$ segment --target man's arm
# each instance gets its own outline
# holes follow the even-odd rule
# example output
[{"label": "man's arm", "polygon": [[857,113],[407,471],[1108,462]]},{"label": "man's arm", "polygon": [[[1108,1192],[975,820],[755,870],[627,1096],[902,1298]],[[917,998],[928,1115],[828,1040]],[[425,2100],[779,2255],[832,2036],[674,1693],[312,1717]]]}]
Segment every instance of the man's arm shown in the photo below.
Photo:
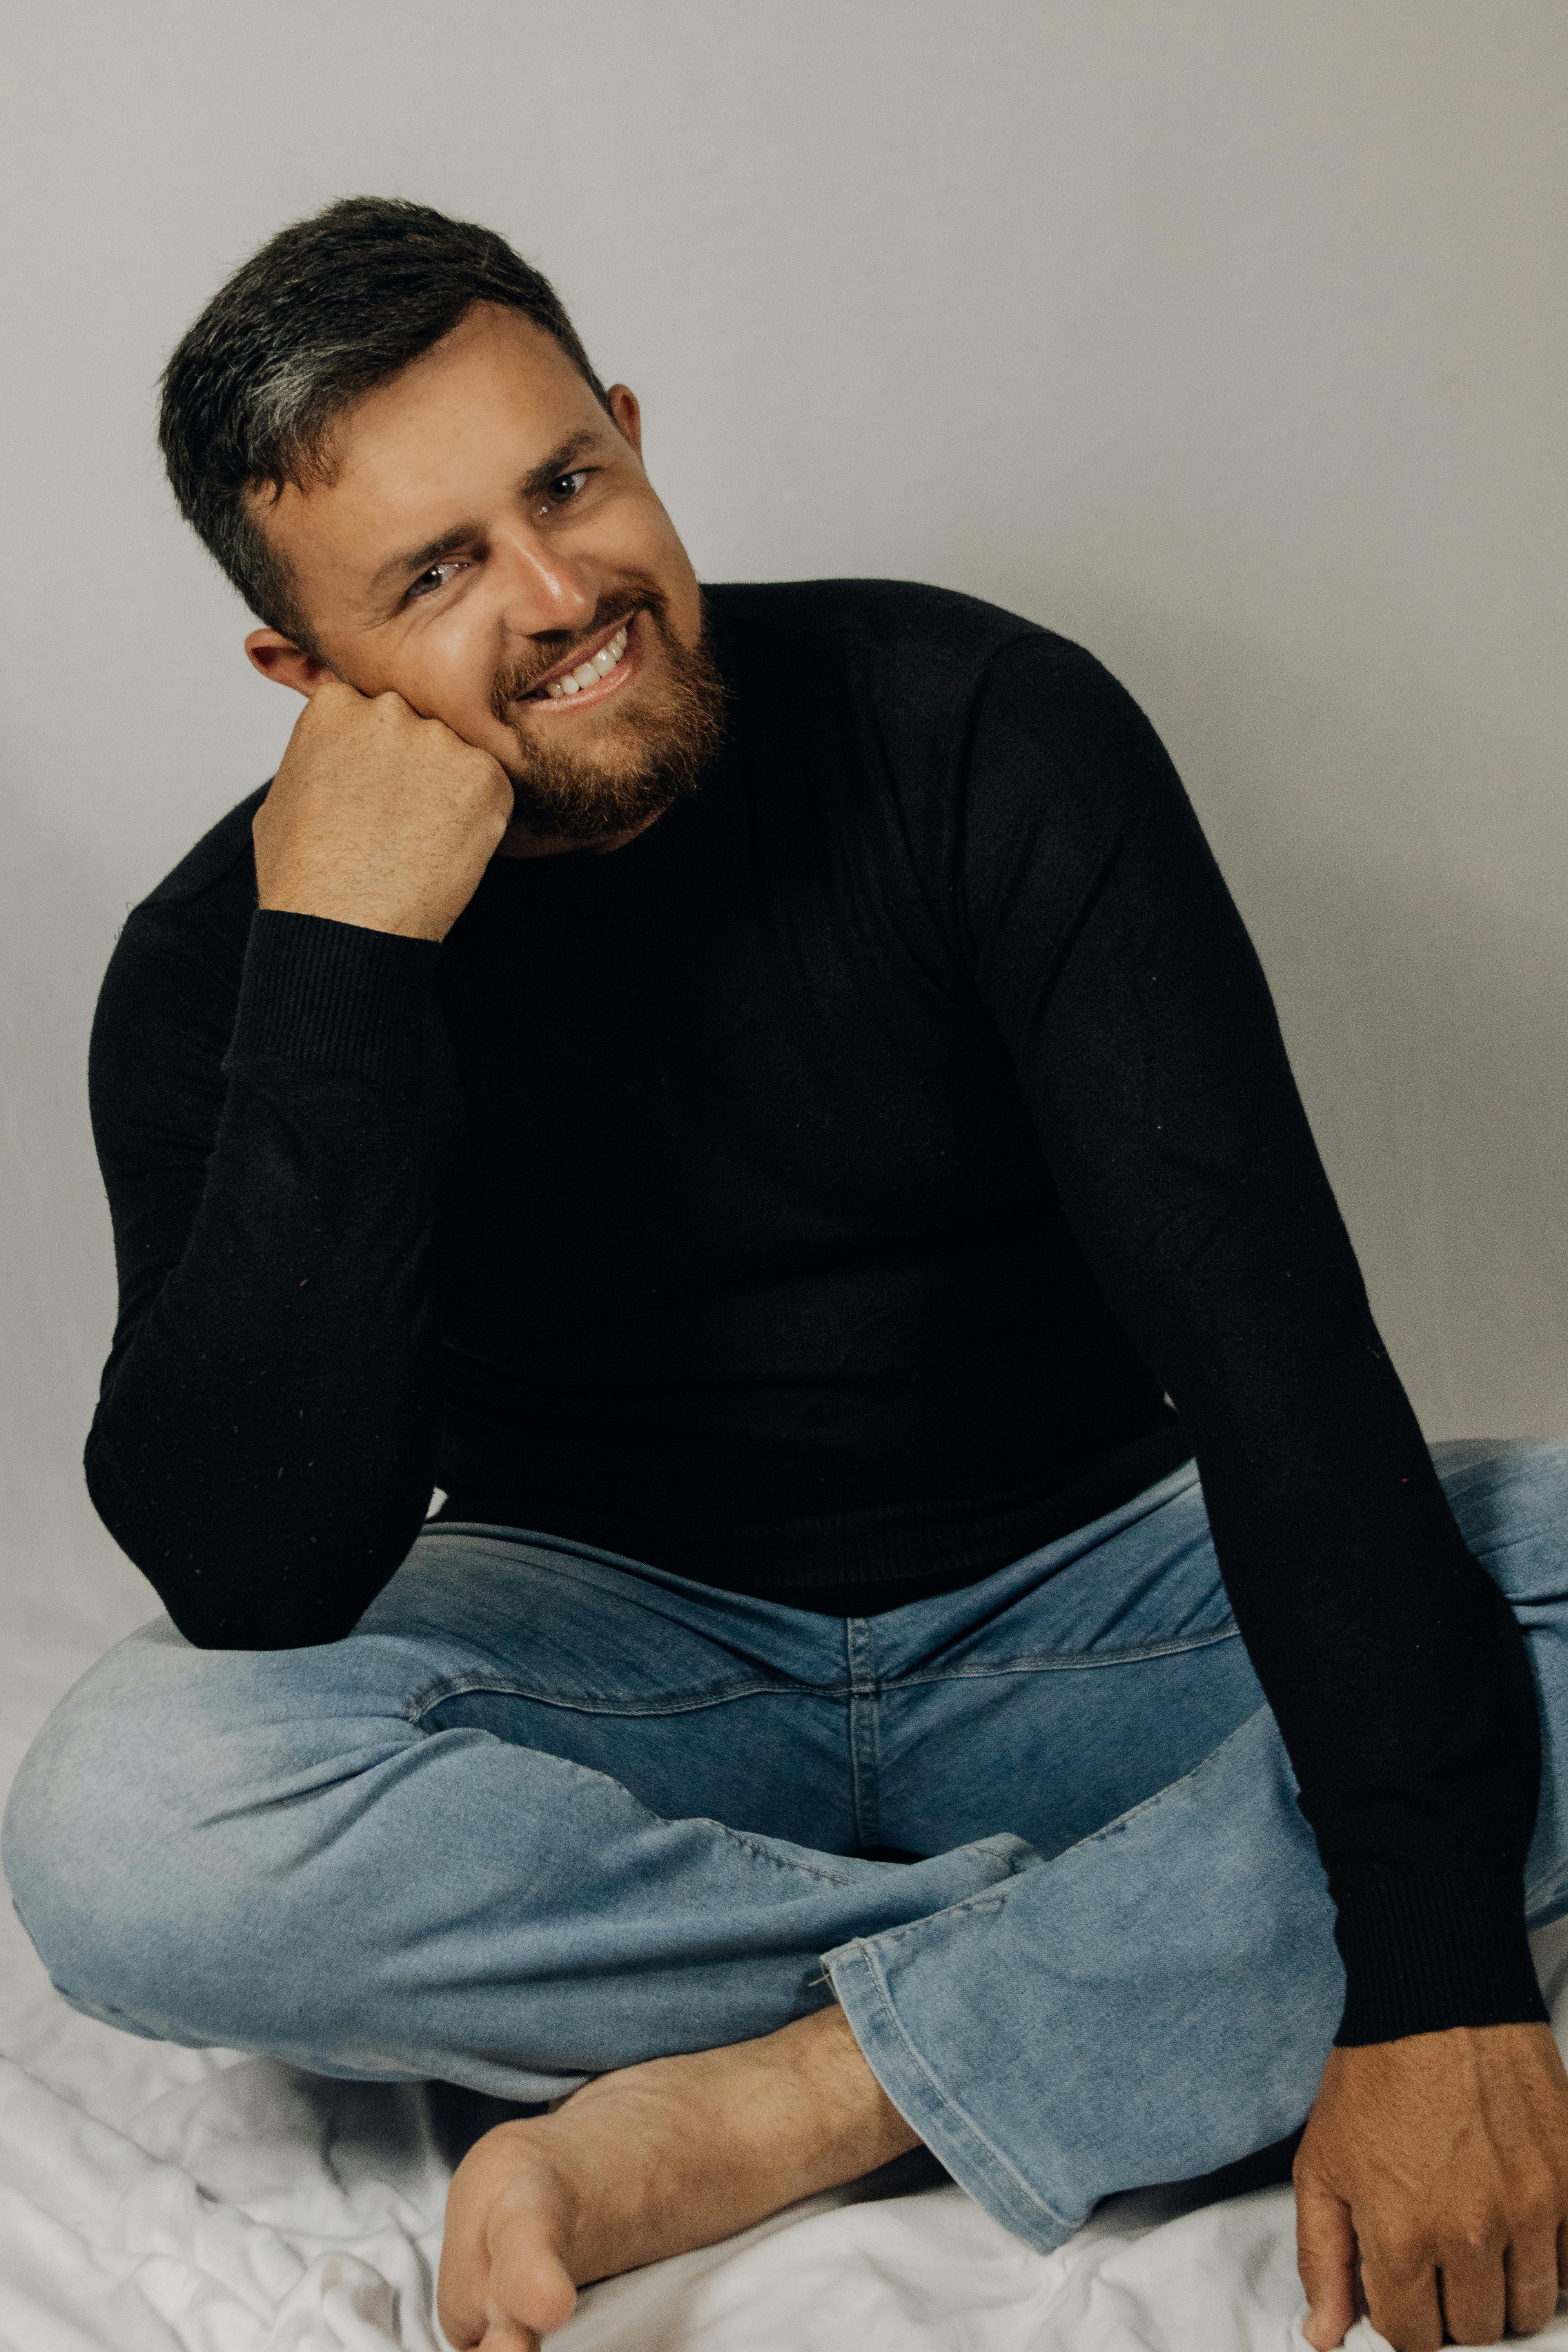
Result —
[{"label": "man's arm", "polygon": [[1318,2234],[1330,2184],[1363,2243],[1416,2245],[1432,2215],[1479,2212],[1495,2237],[1504,2174],[1481,2156],[1481,2137],[1426,2140],[1416,2169],[1398,2179],[1377,2153],[1400,2142],[1391,2086],[1419,2074],[1435,2109],[1471,2112],[1483,2077],[1547,2084],[1531,2105],[1540,2177],[1563,2178],[1568,2108],[1525,1938],[1521,1874],[1535,1811],[1540,1761],[1533,1688],[1512,1612],[1461,1541],[1410,1407],[1373,1325],[1355,1261],[1301,1111],[1260,969],[1168,761],[1136,706],[1081,652],[1038,635],[1001,655],[978,710],[971,759],[963,887],[978,983],[1011,1049],[1069,1225],[1115,1313],[1172,1395],[1194,1444],[1220,1564],[1243,1636],[1285,1738],[1336,1901],[1348,1995],[1336,2053],[1303,2157]]},{"label": "man's arm", "polygon": [[205,1646],[290,1647],[341,1637],[401,1562],[421,1525],[433,1481],[442,1399],[423,1084],[426,1016],[440,938],[471,891],[507,820],[510,792],[495,763],[388,697],[374,704],[338,687],[306,709],[257,825],[261,907],[252,919],[238,993],[196,910],[162,893],[132,916],[110,964],[95,1024],[91,1073],[95,1131],[114,1223],[121,1312],[87,1454],[89,1486],[102,1517],[190,1639]]}]

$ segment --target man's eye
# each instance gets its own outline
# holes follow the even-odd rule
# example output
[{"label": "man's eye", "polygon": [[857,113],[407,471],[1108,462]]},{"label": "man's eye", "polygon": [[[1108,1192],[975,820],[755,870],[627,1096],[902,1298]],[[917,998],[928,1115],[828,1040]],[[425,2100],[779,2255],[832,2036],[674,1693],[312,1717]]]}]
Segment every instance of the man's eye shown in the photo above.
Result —
[{"label": "man's eye", "polygon": [[461,562],[452,561],[433,565],[412,583],[407,592],[409,596],[421,598],[428,596],[446,585],[447,578],[466,567]]},{"label": "man's eye", "polygon": [[576,469],[557,478],[548,485],[546,494],[550,502],[556,504],[567,502],[578,495],[589,478],[589,469]]}]

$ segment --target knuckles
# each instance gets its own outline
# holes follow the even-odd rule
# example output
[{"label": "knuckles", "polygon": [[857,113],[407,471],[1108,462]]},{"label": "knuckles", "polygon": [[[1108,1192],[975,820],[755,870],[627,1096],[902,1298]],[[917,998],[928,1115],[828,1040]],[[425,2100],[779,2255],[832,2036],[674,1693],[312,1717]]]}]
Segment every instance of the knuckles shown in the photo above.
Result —
[{"label": "knuckles", "polygon": [[1521,2196],[1511,2205],[1512,2235],[1536,2237],[1543,2239],[1554,2238],[1568,2209],[1561,2192],[1531,2191]]},{"label": "knuckles", "polygon": [[1383,2278],[1405,2285],[1430,2270],[1474,2269],[1489,2265],[1500,2266],[1507,2248],[1519,2227],[1517,2216],[1496,2209],[1446,2217],[1427,2218],[1418,2229],[1376,2237],[1373,2250],[1363,2235],[1363,2243]]}]

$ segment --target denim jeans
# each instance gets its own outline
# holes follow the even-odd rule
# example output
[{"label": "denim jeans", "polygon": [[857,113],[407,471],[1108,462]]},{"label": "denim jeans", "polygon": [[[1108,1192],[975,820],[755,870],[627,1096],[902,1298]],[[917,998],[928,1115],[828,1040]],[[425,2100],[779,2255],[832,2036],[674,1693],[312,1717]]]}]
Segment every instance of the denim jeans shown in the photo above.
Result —
[{"label": "denim jeans", "polygon": [[[1110,2190],[1206,2172],[1293,2130],[1309,2110],[1342,2001],[1331,1903],[1285,1753],[1229,1612],[1193,1468],[970,1588],[848,1622],[715,1591],[629,1560],[520,1530],[434,1524],[347,1640],[291,1652],[197,1652],[160,1620],[111,1650],[59,1706],[25,1765],[6,1820],[5,1864],[21,1916],[67,2000],[137,2033],[271,2053],[327,2074],[441,2078],[524,2101],[550,2098],[611,2067],[763,2034],[837,1998],[886,2092],[954,2178],[1015,2233],[1048,2252]],[[1547,1765],[1528,1883],[1534,1923],[1568,1911],[1563,1727],[1568,1720],[1568,1446],[1485,1443],[1435,1449],[1458,1523],[1526,1627],[1542,1706]]]}]

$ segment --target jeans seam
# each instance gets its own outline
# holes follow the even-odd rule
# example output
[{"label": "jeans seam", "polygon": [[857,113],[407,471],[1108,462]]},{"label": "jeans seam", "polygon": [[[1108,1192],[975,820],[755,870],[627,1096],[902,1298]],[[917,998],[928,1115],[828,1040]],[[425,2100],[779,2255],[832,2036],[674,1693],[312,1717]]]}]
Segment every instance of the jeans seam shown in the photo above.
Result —
[{"label": "jeans seam", "polygon": [[594,1715],[645,1717],[682,1714],[754,1696],[843,1698],[848,1685],[826,1684],[787,1684],[766,1680],[724,1685],[711,1692],[669,1694],[648,1699],[556,1693],[532,1687],[514,1679],[482,1673],[446,1677],[404,1702],[402,1713],[413,1724],[449,1699],[479,1694],[515,1697],[565,1711]]},{"label": "jeans seam", "polygon": [[[404,1703],[405,1718],[414,1722],[447,1699],[479,1693],[513,1696],[564,1710],[597,1715],[655,1716],[691,1712],[756,1696],[801,1696],[837,1700],[872,1695],[873,1685],[848,1666],[843,1682],[799,1682],[758,1678],[724,1685],[711,1690],[668,1693],[649,1698],[565,1693],[537,1688],[512,1678],[480,1672],[443,1677]],[[1013,1658],[893,1675],[877,1682],[875,1688],[889,1692],[958,1679],[987,1678],[1012,1674],[1088,1671],[1144,1662],[1201,1649],[1240,1637],[1234,1622],[1219,1631],[1147,1645],[1092,1654],[1068,1653],[1021,1654]],[[846,1620],[847,1643],[849,1626],[869,1621]]]},{"label": "jeans seam", "polygon": [[707,1825],[720,1831],[729,1842],[741,1847],[779,1872],[798,1873],[837,1887],[847,1886],[853,1883],[850,1874],[833,1872],[809,1861],[802,1861],[796,1853],[780,1855],[754,1836],[708,1818]]},{"label": "jeans seam", "polygon": [[874,1668],[869,1622],[864,1618],[849,1618],[845,1624],[846,1667],[848,1679],[847,1727],[853,1805],[858,1840],[862,1847],[879,1843],[879,1720],[877,1711],[877,1680]]},{"label": "jeans seam", "polygon": [[1090,1671],[1142,1663],[1215,1646],[1223,1642],[1241,1639],[1239,1629],[1233,1621],[1218,1631],[1135,1647],[1096,1653],[1023,1653],[1005,1660],[974,1663],[889,1675],[881,1685],[887,1691],[955,1679],[984,1678],[1010,1674]]},{"label": "jeans seam", "polygon": [[[879,1931],[875,1940],[879,1945],[897,1943],[939,1918],[945,1920],[964,1916],[983,1907],[997,1905],[1009,1890],[1010,1881],[993,1885],[921,1918],[902,1923]],[[871,1938],[859,1939],[868,1950]],[[1023,1874],[1014,1873],[1015,1877]]]}]

